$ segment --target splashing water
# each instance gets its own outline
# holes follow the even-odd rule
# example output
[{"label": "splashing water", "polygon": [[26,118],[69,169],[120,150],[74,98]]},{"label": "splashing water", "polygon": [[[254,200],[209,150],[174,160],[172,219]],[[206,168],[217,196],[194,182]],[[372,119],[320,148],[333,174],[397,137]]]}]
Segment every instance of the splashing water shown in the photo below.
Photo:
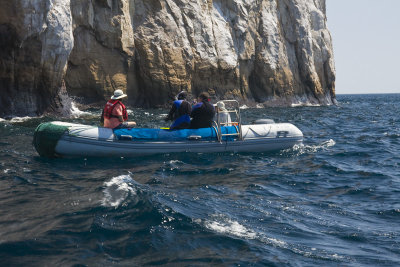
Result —
[{"label": "splashing water", "polygon": [[70,116],[74,118],[78,118],[82,116],[89,115],[91,115],[91,113],[89,112],[82,111],[77,107],[75,102],[71,101],[71,105],[70,114],[71,114]]},{"label": "splashing water", "polygon": [[120,206],[124,201],[129,201],[130,198],[134,199],[135,194],[136,196],[136,191],[134,187],[134,181],[130,175],[122,175],[120,176],[114,177],[109,181],[104,183],[105,188],[103,191],[105,197],[101,200],[103,206],[108,207],[112,207],[116,208]]}]

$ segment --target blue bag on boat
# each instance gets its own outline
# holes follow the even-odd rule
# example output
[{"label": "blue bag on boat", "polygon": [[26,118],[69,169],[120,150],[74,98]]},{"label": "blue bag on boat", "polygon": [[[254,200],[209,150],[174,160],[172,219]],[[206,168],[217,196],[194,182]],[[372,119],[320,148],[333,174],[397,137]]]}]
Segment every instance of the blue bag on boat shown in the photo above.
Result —
[{"label": "blue bag on boat", "polygon": [[[189,136],[200,136],[201,140],[212,141],[217,140],[217,130],[213,127],[208,128],[192,129],[169,130],[161,129],[142,128],[118,129],[114,130],[114,135],[116,135],[118,139],[122,139],[121,137],[131,136],[132,140],[143,141],[186,141]],[[232,126],[225,126],[220,128],[223,134],[232,133],[237,133],[236,127]],[[222,140],[233,140],[234,137],[230,136],[224,136]]]}]

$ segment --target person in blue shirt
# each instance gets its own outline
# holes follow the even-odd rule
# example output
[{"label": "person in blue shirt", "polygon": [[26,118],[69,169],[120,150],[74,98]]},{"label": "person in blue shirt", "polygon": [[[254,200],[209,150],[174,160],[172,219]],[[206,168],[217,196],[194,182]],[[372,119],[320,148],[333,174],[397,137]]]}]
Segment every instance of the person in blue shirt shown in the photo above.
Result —
[{"label": "person in blue shirt", "polygon": [[178,129],[182,129],[189,128],[190,124],[191,104],[187,101],[186,100],[187,96],[187,92],[181,91],[177,96],[177,100],[174,101],[172,106],[169,112],[167,118],[166,116],[165,121],[172,120],[173,122],[170,127],[171,130]]},{"label": "person in blue shirt", "polygon": [[193,118],[192,119],[190,123],[190,128],[192,129],[205,128],[212,127],[212,124],[215,113],[215,109],[212,104],[209,103],[210,99],[209,93],[205,92],[201,92],[203,93],[200,93],[197,99],[197,104],[195,104],[192,108],[191,114],[189,115]]}]

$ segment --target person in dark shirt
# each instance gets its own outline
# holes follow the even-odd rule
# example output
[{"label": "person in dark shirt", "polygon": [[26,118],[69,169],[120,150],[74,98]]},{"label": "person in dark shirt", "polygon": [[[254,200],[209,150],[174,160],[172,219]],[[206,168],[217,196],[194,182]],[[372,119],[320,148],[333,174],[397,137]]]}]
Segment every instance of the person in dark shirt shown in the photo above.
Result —
[{"label": "person in dark shirt", "polygon": [[212,122],[215,114],[215,110],[212,104],[209,103],[209,99],[210,97],[208,93],[206,92],[202,92],[198,97],[197,101],[199,102],[193,106],[192,109],[190,116],[192,117],[192,119],[190,123],[190,128],[192,129],[205,128],[212,127]]},{"label": "person in dark shirt", "polygon": [[171,130],[176,129],[182,129],[189,128],[190,124],[191,104],[185,100],[187,96],[186,92],[183,91],[178,94],[177,98],[178,99],[174,101],[172,106],[167,116],[164,121],[173,120],[173,122],[170,127]]}]

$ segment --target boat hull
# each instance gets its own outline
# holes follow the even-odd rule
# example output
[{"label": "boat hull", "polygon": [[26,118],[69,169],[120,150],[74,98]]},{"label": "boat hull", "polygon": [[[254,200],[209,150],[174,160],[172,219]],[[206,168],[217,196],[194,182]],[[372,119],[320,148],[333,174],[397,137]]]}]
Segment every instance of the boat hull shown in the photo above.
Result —
[{"label": "boat hull", "polygon": [[[300,130],[292,124],[248,125],[242,125],[243,140],[226,139],[220,142],[216,140],[171,140],[167,141],[157,140],[118,140],[111,129],[76,124],[72,124],[60,122],[52,122],[51,127],[59,126],[58,133],[58,137],[54,134],[46,130],[46,125],[42,127],[39,125],[35,133],[34,143],[37,150],[41,156],[82,157],[128,157],[166,153],[193,152],[191,153],[240,152],[262,152],[273,151],[290,148],[302,142],[303,136]],[[51,149],[47,148],[49,138],[58,139],[51,144],[55,146]],[[65,131],[60,135],[63,127]]]},{"label": "boat hull", "polygon": [[216,141],[201,141],[179,142],[170,143],[164,142],[137,142],[133,144],[128,141],[108,142],[93,140],[84,140],[73,138],[64,138],[59,141],[55,149],[56,155],[69,156],[106,157],[110,156],[117,157],[125,157],[166,153],[190,152],[199,153],[232,152],[262,152],[278,150],[290,148],[297,144],[301,143],[302,138],[268,138],[252,140],[236,141],[222,141],[221,143]]}]

